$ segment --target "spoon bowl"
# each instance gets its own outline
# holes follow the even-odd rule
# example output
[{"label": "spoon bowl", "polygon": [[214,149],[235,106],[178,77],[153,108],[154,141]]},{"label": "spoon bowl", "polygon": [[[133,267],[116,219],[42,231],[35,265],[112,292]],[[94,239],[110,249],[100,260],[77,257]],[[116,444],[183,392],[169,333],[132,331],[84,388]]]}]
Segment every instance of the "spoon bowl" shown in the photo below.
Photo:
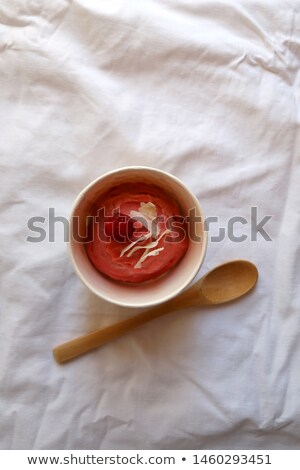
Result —
[{"label": "spoon bowl", "polygon": [[258,279],[258,271],[255,265],[248,261],[244,260],[237,260],[225,263],[215,268],[205,275],[193,286],[184,293],[184,297],[189,296],[195,302],[193,306],[202,305],[215,304],[220,304],[235,300],[249,292],[255,285]]},{"label": "spoon bowl", "polygon": [[89,351],[105,344],[119,337],[137,327],[162,315],[190,307],[209,305],[216,305],[228,302],[236,299],[246,294],[256,285],[258,278],[258,272],[256,267],[251,262],[244,260],[235,260],[230,262],[223,264],[215,268],[204,276],[191,287],[173,299],[163,304],[108,327],[96,331],[80,337],[58,346],[53,350],[54,356],[58,363],[62,363],[81,355]]}]

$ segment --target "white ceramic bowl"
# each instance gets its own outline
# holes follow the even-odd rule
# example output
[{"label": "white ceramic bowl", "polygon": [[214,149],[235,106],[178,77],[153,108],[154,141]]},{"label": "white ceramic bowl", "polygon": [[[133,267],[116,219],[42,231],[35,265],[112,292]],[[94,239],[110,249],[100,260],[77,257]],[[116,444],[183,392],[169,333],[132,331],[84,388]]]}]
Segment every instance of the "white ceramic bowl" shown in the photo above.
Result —
[{"label": "white ceramic bowl", "polygon": [[[107,173],[90,183],[76,198],[70,217],[70,229],[69,252],[77,274],[88,288],[98,296],[108,301],[121,306],[134,307],[147,307],[159,304],[172,298],[181,292],[193,279],[197,273],[203,261],[206,252],[207,242],[207,234],[204,229],[204,217],[198,200],[179,179],[163,171],[148,167],[133,166],[119,169]],[[201,238],[201,242],[190,239],[188,249],[182,260],[169,272],[156,280],[145,283],[128,285],[108,278],[96,270],[88,258],[84,244],[75,240],[73,236],[75,228],[74,215],[79,221],[79,229],[81,234],[85,233],[87,215],[90,215],[92,206],[99,197],[110,189],[124,183],[134,183],[137,182],[154,184],[160,187],[172,198],[176,200],[181,208],[184,216],[188,214],[189,210],[194,208],[196,217],[201,217],[201,221],[196,221],[192,215],[190,223],[197,235]]]}]

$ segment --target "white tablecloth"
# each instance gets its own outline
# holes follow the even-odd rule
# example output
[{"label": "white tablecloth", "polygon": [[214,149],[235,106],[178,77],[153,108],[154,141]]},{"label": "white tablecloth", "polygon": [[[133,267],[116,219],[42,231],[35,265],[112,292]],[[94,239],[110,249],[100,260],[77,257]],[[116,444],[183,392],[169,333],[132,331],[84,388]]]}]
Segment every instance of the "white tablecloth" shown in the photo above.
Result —
[{"label": "white tablecloth", "polygon": [[[299,180],[300,176],[299,135],[300,1],[131,0],[17,1],[3,0],[0,6],[0,44],[1,274],[0,435],[1,449],[227,449],[295,449],[300,447],[300,241]],[[226,237],[218,243],[211,241],[199,276],[220,263],[233,258],[246,258],[257,264],[261,276],[256,290],[239,302],[213,309],[183,311],[158,320],[113,343],[64,366],[56,365],[51,352],[54,345],[136,313],[108,304],[91,294],[76,276],[68,256],[61,223],[57,222],[55,242],[48,242],[48,209],[55,208],[55,215],[67,217],[74,199],[81,189],[99,175],[122,166],[139,164],[157,167],[178,176],[200,199],[206,216],[219,217],[211,226],[210,236],[217,234],[220,227],[226,227]],[[258,221],[268,214],[273,217],[263,226],[273,241],[266,241],[260,233],[251,242],[251,207],[258,207]],[[47,235],[43,243],[29,242],[28,220],[35,216],[44,217],[39,224]],[[228,237],[228,221],[235,215],[247,218],[248,224],[235,224],[235,236],[247,233],[247,240],[236,243]]]}]

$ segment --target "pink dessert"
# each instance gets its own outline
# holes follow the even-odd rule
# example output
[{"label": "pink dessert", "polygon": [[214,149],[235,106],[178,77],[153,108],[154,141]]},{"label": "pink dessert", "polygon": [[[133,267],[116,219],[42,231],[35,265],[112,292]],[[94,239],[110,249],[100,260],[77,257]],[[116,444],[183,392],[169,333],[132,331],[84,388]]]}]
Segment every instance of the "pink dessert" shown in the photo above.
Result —
[{"label": "pink dessert", "polygon": [[91,226],[91,240],[87,244],[87,252],[90,260],[97,270],[115,280],[132,283],[138,283],[156,279],[174,267],[184,256],[188,247],[188,238],[184,221],[178,204],[157,186],[144,184],[123,184],[105,194],[94,206],[94,220]]}]

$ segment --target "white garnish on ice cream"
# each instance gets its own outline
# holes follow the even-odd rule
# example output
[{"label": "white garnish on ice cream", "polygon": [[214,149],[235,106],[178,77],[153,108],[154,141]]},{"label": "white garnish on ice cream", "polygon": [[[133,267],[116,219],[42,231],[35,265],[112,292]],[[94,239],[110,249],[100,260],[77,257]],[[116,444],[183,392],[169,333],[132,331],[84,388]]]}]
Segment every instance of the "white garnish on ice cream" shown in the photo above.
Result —
[{"label": "white garnish on ice cream", "polygon": [[145,203],[141,202],[139,210],[139,212],[147,217],[151,220],[155,219],[157,216],[157,212],[155,204],[151,203],[152,202]]},{"label": "white garnish on ice cream", "polygon": [[143,261],[145,261],[147,257],[153,256],[157,256],[163,249],[164,251],[164,247],[163,247],[150,251],[146,250],[146,251],[144,254],[136,264],[134,267],[136,269],[141,268],[142,266]]},{"label": "white garnish on ice cream", "polygon": [[157,256],[163,249],[164,251],[164,247],[159,248],[152,250],[150,249],[157,246],[161,238],[166,234],[170,232],[170,231],[171,230],[167,229],[160,235],[159,239],[154,242],[150,242],[150,243],[141,247],[135,247],[138,248],[144,248],[145,250],[144,254],[141,257],[134,267],[136,269],[138,269],[142,267],[142,263],[150,256]]},{"label": "white garnish on ice cream", "polygon": [[151,236],[151,232],[150,232],[147,234],[142,236],[127,246],[121,251],[120,256],[121,257],[129,250],[138,243],[142,241],[144,241],[150,238]]},{"label": "white garnish on ice cream", "polygon": [[147,245],[139,246],[134,247],[128,254],[127,252],[127,257],[129,257],[135,252],[140,249],[144,249],[149,250],[152,248],[155,248],[158,244],[161,238],[166,234],[170,232],[169,228],[168,230],[167,228],[159,237],[156,241],[148,243]]},{"label": "white garnish on ice cream", "polygon": [[[150,256],[157,256],[165,247],[158,248],[153,250],[151,249],[156,247],[163,236],[172,231],[167,229],[158,237],[159,233],[154,233],[153,226],[153,220],[155,220],[157,216],[156,206],[152,202],[145,203],[141,202],[140,207],[138,211],[130,210],[130,218],[138,220],[149,232],[148,234],[142,236],[128,245],[121,251],[120,256],[121,258],[127,252],[127,257],[131,257],[135,252],[141,249],[145,250],[143,254],[133,268],[138,269],[142,267],[142,263]],[[140,242],[147,240],[152,237],[157,239],[156,240],[145,245],[135,246]]]},{"label": "white garnish on ice cream", "polygon": [[153,222],[157,216],[157,212],[156,207],[153,203],[150,202],[146,203],[141,202],[138,211],[133,211],[135,210],[130,211],[130,217],[137,220],[142,223],[142,224],[147,230],[152,232],[152,236],[157,239],[157,236],[153,229]]}]

